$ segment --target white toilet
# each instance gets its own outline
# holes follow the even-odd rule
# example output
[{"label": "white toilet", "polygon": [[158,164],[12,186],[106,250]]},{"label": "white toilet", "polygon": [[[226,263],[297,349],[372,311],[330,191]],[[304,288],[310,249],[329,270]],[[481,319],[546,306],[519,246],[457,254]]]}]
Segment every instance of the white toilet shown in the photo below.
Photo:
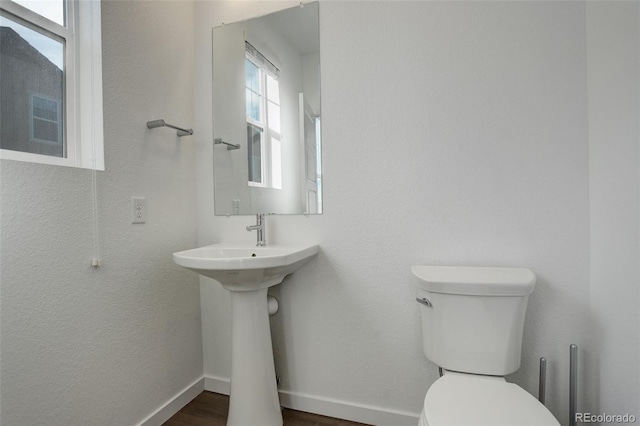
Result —
[{"label": "white toilet", "polygon": [[426,266],[414,266],[411,271],[419,280],[418,299],[421,310],[424,352],[429,359],[443,369],[444,374],[428,389],[418,426],[477,426],[560,425],[543,404],[522,388],[505,380],[504,376],[514,372],[520,367],[522,337],[528,298],[535,286],[535,275],[529,269]]}]

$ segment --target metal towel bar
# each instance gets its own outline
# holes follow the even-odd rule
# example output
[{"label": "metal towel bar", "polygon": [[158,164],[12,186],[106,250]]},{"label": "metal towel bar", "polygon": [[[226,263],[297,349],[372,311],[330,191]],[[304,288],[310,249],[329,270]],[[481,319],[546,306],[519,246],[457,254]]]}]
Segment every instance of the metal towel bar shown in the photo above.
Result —
[{"label": "metal towel bar", "polygon": [[546,359],[542,356],[539,361],[539,386],[538,399],[544,406],[546,397]]},{"label": "metal towel bar", "polygon": [[232,144],[227,142],[220,138],[215,138],[214,140],[214,144],[223,144],[227,145],[227,150],[233,150],[238,149],[241,147],[240,144]]},{"label": "metal towel bar", "polygon": [[157,120],[147,121],[147,128],[151,129],[159,127],[168,127],[177,130],[177,136],[181,137],[184,136],[188,136],[193,135],[193,129],[187,129],[181,128],[167,123],[162,119]]},{"label": "metal towel bar", "polygon": [[569,405],[570,416],[569,423],[570,426],[577,426],[576,412],[577,414],[577,364],[578,360],[577,355],[578,347],[574,344],[570,344],[570,379],[569,388],[570,392]]}]

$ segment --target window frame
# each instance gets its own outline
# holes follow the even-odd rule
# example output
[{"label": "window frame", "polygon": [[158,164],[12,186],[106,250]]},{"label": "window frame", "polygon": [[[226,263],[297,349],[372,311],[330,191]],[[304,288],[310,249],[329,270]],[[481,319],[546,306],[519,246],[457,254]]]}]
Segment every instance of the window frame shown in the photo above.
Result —
[{"label": "window frame", "polygon": [[[260,138],[260,151],[261,155],[260,160],[261,164],[260,171],[260,182],[249,180],[249,173],[247,179],[249,186],[260,187],[267,187],[266,176],[266,153],[267,125],[265,105],[266,89],[264,71],[260,65],[249,53],[245,53],[245,65],[247,60],[257,68],[258,72],[259,92],[255,92],[252,88],[248,87],[245,79],[245,91],[248,90],[259,96],[259,120],[256,120],[249,115],[246,116],[247,129],[251,126],[259,130]],[[249,169],[252,167],[252,161],[248,156],[247,160]],[[248,138],[246,142],[249,144]],[[247,138],[248,136],[248,129],[247,131]]]},{"label": "window frame", "polygon": [[[64,126],[63,116],[61,113],[63,108],[62,104],[62,100],[53,98],[49,96],[39,93],[30,91],[28,92],[29,100],[29,130],[30,142],[48,145],[60,146],[60,145],[64,146],[64,134],[63,136]],[[44,139],[38,139],[35,134],[35,120],[56,123],[57,128],[56,135],[57,140],[53,141]],[[56,108],[56,121],[44,117],[40,117],[35,114],[35,106],[34,99],[39,98],[54,103]]]},{"label": "window frame", "polygon": [[62,101],[64,110],[63,133],[65,157],[58,157],[4,149],[0,149],[0,159],[100,170],[105,170],[104,160],[102,86],[101,17],[100,0],[65,0],[65,26],[58,24],[21,5],[10,0],[3,0],[0,4],[0,13],[8,19],[15,21],[47,36],[53,35],[64,39],[64,47],[63,92],[66,98]]},{"label": "window frame", "polygon": [[[272,142],[271,140],[274,136],[281,144],[282,140],[282,129],[278,133],[270,127],[270,123],[269,110],[268,106],[270,102],[277,106],[281,110],[281,103],[276,103],[270,100],[269,97],[267,78],[271,77],[277,82],[279,88],[279,78],[271,73],[249,52],[245,52],[245,60],[249,61],[258,69],[259,73],[260,92],[257,93],[246,85],[245,80],[245,90],[250,90],[258,95],[260,99],[260,120],[256,120],[247,115],[246,118],[247,127],[250,125],[260,130],[261,164],[261,182],[251,181],[247,176],[248,186],[255,187],[277,189],[282,189],[282,185],[276,186],[273,177],[273,161]],[[283,123],[280,122],[280,129]],[[247,166],[251,167],[250,162]]]}]

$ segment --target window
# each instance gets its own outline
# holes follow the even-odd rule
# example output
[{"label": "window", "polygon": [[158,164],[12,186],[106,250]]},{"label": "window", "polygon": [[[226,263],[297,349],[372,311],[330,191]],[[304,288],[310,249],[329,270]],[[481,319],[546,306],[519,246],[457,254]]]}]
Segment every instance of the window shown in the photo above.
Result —
[{"label": "window", "polygon": [[246,42],[245,78],[247,134],[248,158],[248,184],[252,186],[282,189],[281,140],[281,130],[280,97],[278,77],[279,70],[250,44]]},{"label": "window", "polygon": [[104,170],[102,120],[101,33],[99,0],[3,0],[0,4],[0,113],[0,158],[24,161]]},{"label": "window", "polygon": [[61,100],[57,99],[48,98],[42,95],[31,94],[29,111],[30,113],[30,142],[37,143],[41,143],[54,146],[62,153],[63,140],[62,133],[62,127]]}]

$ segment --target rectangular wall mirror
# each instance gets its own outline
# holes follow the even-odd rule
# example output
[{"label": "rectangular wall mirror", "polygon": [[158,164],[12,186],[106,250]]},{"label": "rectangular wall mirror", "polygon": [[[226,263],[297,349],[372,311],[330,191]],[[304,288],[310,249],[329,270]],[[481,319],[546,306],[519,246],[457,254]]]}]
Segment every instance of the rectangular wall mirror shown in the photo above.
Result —
[{"label": "rectangular wall mirror", "polygon": [[213,158],[215,215],[284,214],[322,214],[322,186],[319,27],[319,4],[314,2],[284,10],[261,17],[213,28],[213,125],[214,139]]}]

